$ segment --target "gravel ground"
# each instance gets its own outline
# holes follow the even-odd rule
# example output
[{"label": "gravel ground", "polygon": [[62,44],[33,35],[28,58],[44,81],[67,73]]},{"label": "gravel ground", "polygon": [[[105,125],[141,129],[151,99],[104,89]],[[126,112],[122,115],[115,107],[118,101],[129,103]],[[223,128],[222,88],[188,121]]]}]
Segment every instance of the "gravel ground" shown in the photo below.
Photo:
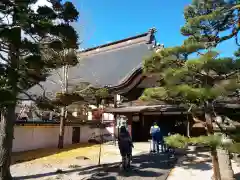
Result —
[{"label": "gravel ground", "polygon": [[173,168],[174,164],[172,160],[169,161],[169,159],[167,155],[161,154],[152,155],[148,154],[144,154],[137,156],[133,157],[133,160],[131,169],[127,172],[120,169],[119,165],[108,165],[97,172],[87,179],[92,180],[96,179],[109,180],[166,180],[171,169]]},{"label": "gravel ground", "polygon": [[172,163],[169,163],[167,155],[161,154],[155,155],[151,155],[148,153],[149,147],[149,143],[137,143],[133,151],[133,161],[131,170],[125,173],[119,169],[120,156],[118,150],[116,146],[109,145],[105,146],[101,160],[102,167],[97,166],[97,158],[93,161],[82,156],[75,156],[71,158],[55,160],[50,162],[48,159],[35,160],[17,164],[11,165],[11,172],[15,180],[57,180],[55,179],[64,180],[99,179],[111,180],[126,179],[132,180],[137,179],[152,179],[165,180],[170,170],[173,166]]},{"label": "gravel ground", "polygon": [[[193,150],[196,149],[192,146],[193,147],[189,147],[189,149],[187,153],[187,156],[182,157],[181,159],[175,167],[171,172],[170,177],[169,175],[168,180],[177,180],[181,179],[186,180],[203,180],[201,179],[208,180],[212,180],[213,171],[212,168],[211,156],[208,150]],[[236,180],[240,180],[240,162],[238,158],[237,160],[237,155],[232,161],[232,167],[235,174]]]},{"label": "gravel ground", "polygon": [[232,167],[235,174],[235,176],[236,180],[240,180],[240,158],[239,154],[237,155],[236,153],[234,157],[232,160]]},{"label": "gravel ground", "polygon": [[[16,180],[30,180],[37,179],[51,180],[56,179],[67,180],[92,179],[119,180],[117,179],[133,180],[137,179],[156,180],[165,180],[170,170],[173,166],[173,162],[169,163],[168,155],[161,154],[151,155],[149,153],[135,156],[134,155],[131,169],[127,172],[125,172],[120,169],[119,162],[105,164],[100,167],[89,163],[92,163],[88,160],[70,160],[67,164],[67,162],[59,164],[49,165],[47,166],[43,164],[29,164],[29,166],[17,165],[14,167],[12,167],[12,173],[15,177]],[[24,175],[22,176],[17,175],[19,172],[24,171]],[[68,164],[71,162],[71,165]]]}]

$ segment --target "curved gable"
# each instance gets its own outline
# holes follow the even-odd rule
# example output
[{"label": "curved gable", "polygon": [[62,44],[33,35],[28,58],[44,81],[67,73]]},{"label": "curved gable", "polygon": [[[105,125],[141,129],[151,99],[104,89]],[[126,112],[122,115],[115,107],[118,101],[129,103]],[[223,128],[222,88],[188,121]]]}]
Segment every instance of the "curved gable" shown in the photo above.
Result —
[{"label": "curved gable", "polygon": [[[108,44],[89,49],[79,52],[79,57],[80,61],[78,65],[70,68],[68,71],[68,79],[70,86],[68,89],[70,90],[72,86],[82,82],[88,82],[94,85],[101,86],[116,86],[120,84],[133,74],[135,70],[142,66],[143,58],[148,55],[152,52],[152,48],[155,43],[153,36],[154,32],[152,29],[148,32],[143,34],[118,41]],[[62,78],[61,68],[57,70],[53,71],[46,81],[41,83],[42,87],[44,88],[47,93],[47,96],[51,97],[55,96],[55,93],[61,91],[61,85],[60,81]],[[44,92],[39,86],[35,86],[28,91],[33,94],[40,95]]]}]

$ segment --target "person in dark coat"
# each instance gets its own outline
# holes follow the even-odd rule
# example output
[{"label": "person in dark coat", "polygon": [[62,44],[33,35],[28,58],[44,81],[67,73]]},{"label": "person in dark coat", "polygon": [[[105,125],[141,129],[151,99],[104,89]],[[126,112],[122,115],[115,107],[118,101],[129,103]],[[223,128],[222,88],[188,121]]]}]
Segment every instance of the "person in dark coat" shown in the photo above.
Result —
[{"label": "person in dark coat", "polygon": [[127,155],[131,160],[132,155],[132,151],[133,145],[131,137],[125,126],[122,126],[120,129],[119,135],[118,138],[118,145],[122,158],[126,156]]},{"label": "person in dark coat", "polygon": [[160,138],[161,150],[162,152],[166,152],[167,151],[167,147],[165,143],[164,138],[168,136],[168,130],[166,125],[162,127],[161,130],[161,140]]}]

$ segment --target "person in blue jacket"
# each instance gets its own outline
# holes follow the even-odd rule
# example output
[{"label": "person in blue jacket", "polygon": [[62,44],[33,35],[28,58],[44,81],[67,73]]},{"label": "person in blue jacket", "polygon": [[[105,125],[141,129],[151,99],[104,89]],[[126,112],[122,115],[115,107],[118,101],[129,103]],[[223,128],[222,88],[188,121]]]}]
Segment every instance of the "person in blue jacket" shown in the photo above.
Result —
[{"label": "person in blue jacket", "polygon": [[158,126],[156,122],[154,122],[150,129],[150,133],[152,138],[152,145],[153,147],[152,152],[159,152],[159,145],[161,137],[160,131],[160,127]]}]

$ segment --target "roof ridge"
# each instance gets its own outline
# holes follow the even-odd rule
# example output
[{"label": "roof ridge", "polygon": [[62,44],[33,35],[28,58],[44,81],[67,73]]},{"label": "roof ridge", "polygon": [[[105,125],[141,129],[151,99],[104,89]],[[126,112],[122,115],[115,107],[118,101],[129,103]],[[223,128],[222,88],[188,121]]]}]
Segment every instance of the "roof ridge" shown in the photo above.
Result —
[{"label": "roof ridge", "polygon": [[[80,50],[79,53],[82,53],[94,50],[101,48],[106,47],[120,43],[125,42],[131,40],[132,40],[146,36],[150,34],[153,34],[157,31],[153,28],[150,28],[148,32],[142,33],[134,36],[130,36],[130,37],[118,40],[108,43],[100,45],[93,47],[88,48],[83,50]],[[150,40],[145,40],[148,41]]]}]

